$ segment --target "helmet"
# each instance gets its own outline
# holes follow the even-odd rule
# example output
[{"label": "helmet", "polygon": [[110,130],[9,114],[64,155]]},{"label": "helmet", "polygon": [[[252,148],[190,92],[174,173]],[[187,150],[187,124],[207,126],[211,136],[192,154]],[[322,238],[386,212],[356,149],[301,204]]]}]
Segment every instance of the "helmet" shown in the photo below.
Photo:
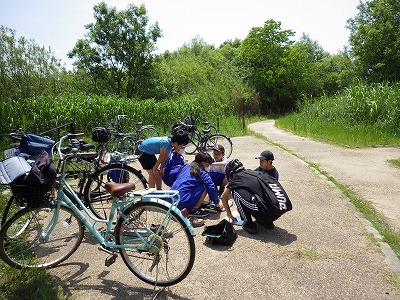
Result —
[{"label": "helmet", "polygon": [[225,173],[228,180],[232,177],[232,175],[244,169],[243,165],[238,159],[234,159],[226,164]]}]

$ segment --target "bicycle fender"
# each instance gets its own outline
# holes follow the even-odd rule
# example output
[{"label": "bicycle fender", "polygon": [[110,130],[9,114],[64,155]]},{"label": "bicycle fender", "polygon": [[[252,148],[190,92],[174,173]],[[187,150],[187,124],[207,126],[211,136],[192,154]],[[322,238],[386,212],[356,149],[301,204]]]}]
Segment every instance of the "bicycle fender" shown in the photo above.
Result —
[{"label": "bicycle fender", "polygon": [[182,213],[177,207],[166,201],[158,198],[145,198],[143,197],[141,201],[144,203],[144,202],[148,202],[157,203],[161,204],[165,206],[169,209],[170,208],[183,220],[190,231],[190,232],[192,236],[196,236],[196,234],[190,222]]}]

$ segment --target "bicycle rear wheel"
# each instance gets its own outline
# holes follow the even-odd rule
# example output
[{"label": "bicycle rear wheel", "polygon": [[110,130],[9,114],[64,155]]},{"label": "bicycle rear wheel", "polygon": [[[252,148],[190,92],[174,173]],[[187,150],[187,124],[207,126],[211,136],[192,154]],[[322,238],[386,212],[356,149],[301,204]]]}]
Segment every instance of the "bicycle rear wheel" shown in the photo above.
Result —
[{"label": "bicycle rear wheel", "polygon": [[102,219],[107,219],[113,198],[109,192],[105,188],[105,183],[112,181],[120,183],[127,182],[133,182],[135,185],[135,190],[141,190],[147,188],[147,181],[141,172],[124,163],[115,163],[113,164],[107,165],[95,171],[89,178],[86,184],[84,193],[85,203],[96,217]]},{"label": "bicycle rear wheel", "polygon": [[139,129],[138,135],[142,141],[148,138],[153,137],[159,136],[159,133],[156,128],[152,127],[146,127],[146,126]]},{"label": "bicycle rear wheel", "polygon": [[[0,232],[0,255],[5,262],[9,265],[16,268],[50,268],[55,266],[69,258],[76,250],[82,241],[84,234],[84,227],[82,221],[80,221],[70,208],[61,206],[59,212],[58,218],[55,217],[56,208],[43,207],[34,209],[24,208],[18,212],[5,223]],[[47,240],[44,239],[46,233],[49,229],[49,225],[54,225]]]},{"label": "bicycle rear wheel", "polygon": [[[124,213],[129,221],[128,223],[122,216],[118,220],[115,228],[116,238],[116,243],[120,245],[133,246],[144,246],[144,244],[133,231],[134,227],[147,241],[151,241],[155,234],[158,233],[154,242],[148,250],[140,250],[136,248],[120,248],[120,254],[126,265],[132,272],[137,277],[147,283],[160,286],[168,286],[176,284],[183,280],[190,272],[194,263],[195,255],[195,248],[194,239],[184,221],[173,211],[167,216],[168,208],[160,203],[152,203],[139,201],[128,208]],[[169,222],[164,218],[168,217]]]},{"label": "bicycle rear wheel", "polygon": [[194,132],[189,133],[189,142],[186,146],[185,149],[185,153],[188,154],[194,154],[197,150],[199,146],[201,137],[200,136],[198,132],[194,131]]},{"label": "bicycle rear wheel", "polygon": [[226,136],[222,134],[214,134],[210,136],[209,136],[206,141],[206,150],[207,152],[211,152],[214,148],[216,144],[222,145],[224,147],[225,151],[224,157],[228,158],[231,156],[233,148],[232,142],[229,137]]}]

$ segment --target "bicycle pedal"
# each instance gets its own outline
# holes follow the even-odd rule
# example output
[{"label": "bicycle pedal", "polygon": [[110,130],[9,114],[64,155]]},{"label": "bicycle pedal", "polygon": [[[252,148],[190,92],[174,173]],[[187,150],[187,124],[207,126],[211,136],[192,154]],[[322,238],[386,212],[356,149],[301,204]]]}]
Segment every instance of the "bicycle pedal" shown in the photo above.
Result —
[{"label": "bicycle pedal", "polygon": [[105,266],[108,267],[115,262],[118,255],[114,253],[115,254],[112,254],[105,259]]}]

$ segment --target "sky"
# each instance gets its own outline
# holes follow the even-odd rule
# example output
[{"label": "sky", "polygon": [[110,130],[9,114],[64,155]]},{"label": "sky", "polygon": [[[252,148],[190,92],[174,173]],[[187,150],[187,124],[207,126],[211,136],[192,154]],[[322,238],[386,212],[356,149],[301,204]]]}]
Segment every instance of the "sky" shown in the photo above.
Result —
[{"label": "sky", "polygon": [[[158,23],[163,35],[156,43],[157,53],[162,53],[167,50],[172,51],[176,50],[196,37],[202,38],[206,43],[217,47],[227,40],[244,39],[253,27],[262,27],[265,21],[272,19],[281,22],[281,30],[291,30],[295,32],[294,40],[298,40],[303,32],[313,39],[326,51],[335,54],[348,44],[349,30],[345,28],[347,20],[353,17],[358,13],[357,6],[360,0],[200,0],[130,0],[104,0],[109,7],[115,7],[119,10],[126,9],[129,3],[137,5],[145,4],[150,24]],[[67,52],[73,49],[78,39],[83,38],[87,31],[84,26],[94,21],[93,14],[93,6],[102,1],[98,0],[0,0],[0,25],[16,30],[16,34],[35,41],[37,45],[51,48],[56,58],[60,59],[69,70],[73,61],[67,57]]]}]

